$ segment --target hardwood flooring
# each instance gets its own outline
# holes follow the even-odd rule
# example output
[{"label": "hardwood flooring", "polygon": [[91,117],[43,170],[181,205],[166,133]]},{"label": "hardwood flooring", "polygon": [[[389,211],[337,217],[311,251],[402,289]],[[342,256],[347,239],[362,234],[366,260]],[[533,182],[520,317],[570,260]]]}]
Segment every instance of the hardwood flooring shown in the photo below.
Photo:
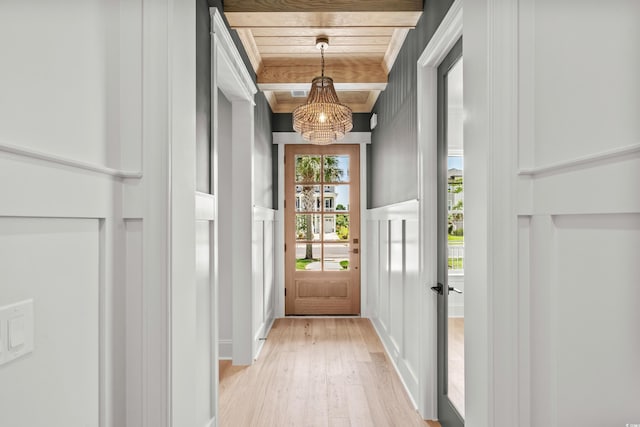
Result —
[{"label": "hardwood flooring", "polygon": [[465,393],[464,372],[464,318],[448,318],[448,397],[462,416],[465,417],[465,401],[464,397]]},{"label": "hardwood flooring", "polygon": [[231,366],[229,361],[220,361],[220,373],[219,426],[224,427],[282,427],[286,426],[367,427],[371,426],[382,427],[441,426],[436,422],[423,421],[413,407],[370,321],[362,318],[286,318],[276,320],[258,360],[251,366]]}]

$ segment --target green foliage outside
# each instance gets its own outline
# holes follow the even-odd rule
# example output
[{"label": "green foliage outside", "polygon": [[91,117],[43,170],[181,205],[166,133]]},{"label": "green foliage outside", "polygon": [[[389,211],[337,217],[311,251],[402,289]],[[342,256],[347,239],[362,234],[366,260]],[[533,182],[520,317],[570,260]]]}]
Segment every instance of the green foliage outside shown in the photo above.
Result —
[{"label": "green foliage outside", "polygon": [[448,258],[448,268],[451,269],[463,269],[463,258]]},{"label": "green foliage outside", "polygon": [[464,240],[464,236],[460,236],[448,234],[448,241],[449,245],[459,245],[463,244]]},{"label": "green foliage outside", "polygon": [[336,233],[341,240],[347,240],[349,237],[349,219],[348,215],[342,214],[336,214]]},{"label": "green foliage outside", "polygon": [[307,265],[313,262],[317,262],[320,260],[318,259],[306,259],[302,258],[300,259],[296,259],[296,270],[306,270]]}]

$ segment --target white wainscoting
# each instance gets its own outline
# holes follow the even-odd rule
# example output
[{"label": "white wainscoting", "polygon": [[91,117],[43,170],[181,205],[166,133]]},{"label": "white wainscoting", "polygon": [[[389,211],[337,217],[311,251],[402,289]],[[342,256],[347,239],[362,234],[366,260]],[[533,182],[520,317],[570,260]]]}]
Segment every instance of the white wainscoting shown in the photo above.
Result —
[{"label": "white wainscoting", "polygon": [[34,300],[34,351],[0,368],[0,409],[3,425],[22,427],[41,425],[99,425],[101,370],[104,366],[101,349],[104,325],[102,277],[104,255],[100,220],[84,218],[25,218],[0,216],[0,306],[28,299]]},{"label": "white wainscoting", "polygon": [[276,210],[255,206],[254,210],[253,245],[253,279],[253,296],[254,300],[252,321],[253,345],[252,354],[255,360],[262,348],[264,341],[273,323],[275,316],[275,216]]},{"label": "white wainscoting", "polygon": [[369,266],[366,285],[367,289],[367,311],[415,406],[419,398],[420,344],[421,340],[420,316],[421,288],[419,281],[419,243],[418,200],[404,202],[369,210],[366,223],[367,238],[367,262]]}]

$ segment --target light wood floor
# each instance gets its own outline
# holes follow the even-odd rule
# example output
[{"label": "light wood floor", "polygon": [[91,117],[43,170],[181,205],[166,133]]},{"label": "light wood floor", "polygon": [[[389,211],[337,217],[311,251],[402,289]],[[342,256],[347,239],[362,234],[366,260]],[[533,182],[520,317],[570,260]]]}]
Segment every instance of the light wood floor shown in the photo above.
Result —
[{"label": "light wood floor", "polygon": [[231,366],[229,361],[220,361],[220,427],[344,426],[360,427],[379,426],[408,427],[441,426],[437,423],[423,421],[411,404],[369,320],[360,318],[287,318],[276,320],[258,360],[251,366]]},{"label": "light wood floor", "polygon": [[465,401],[464,397],[465,393],[464,374],[464,318],[448,318],[448,397],[463,417],[465,416]]}]

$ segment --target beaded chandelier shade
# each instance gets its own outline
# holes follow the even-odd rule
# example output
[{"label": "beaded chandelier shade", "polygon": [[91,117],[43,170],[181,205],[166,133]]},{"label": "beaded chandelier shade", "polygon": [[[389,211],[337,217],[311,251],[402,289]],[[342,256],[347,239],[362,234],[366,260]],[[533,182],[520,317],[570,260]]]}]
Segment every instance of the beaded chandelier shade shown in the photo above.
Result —
[{"label": "beaded chandelier shade", "polygon": [[303,138],[313,144],[322,145],[328,145],[345,136],[352,128],[352,110],[347,106],[340,103],[333,84],[333,79],[324,76],[324,50],[328,45],[328,40],[324,38],[318,38],[315,46],[321,50],[322,64],[322,75],[313,79],[306,103],[297,107],[293,112],[293,127],[295,131],[301,134]]}]

